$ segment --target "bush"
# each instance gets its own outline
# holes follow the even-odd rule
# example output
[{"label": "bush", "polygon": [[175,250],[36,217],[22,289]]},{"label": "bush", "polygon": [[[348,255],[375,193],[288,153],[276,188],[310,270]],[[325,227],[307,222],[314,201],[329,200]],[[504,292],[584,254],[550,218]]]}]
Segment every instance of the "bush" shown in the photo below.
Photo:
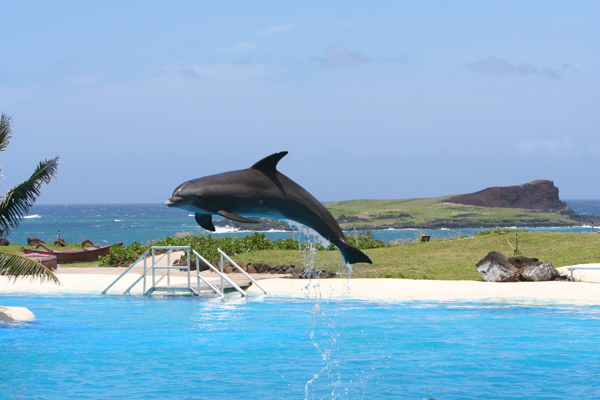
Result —
[{"label": "bush", "polygon": [[[140,243],[135,242],[128,246],[111,246],[110,255],[99,258],[102,265],[117,265],[121,263],[133,262],[153,246],[189,246],[209,262],[215,258],[219,257],[218,248],[231,256],[263,250],[307,250],[310,245],[291,238],[274,241],[269,240],[263,233],[254,233],[242,238],[214,237],[210,235],[202,236],[191,236],[176,238],[168,237],[143,247]],[[369,249],[390,246],[380,241],[376,241],[365,235],[357,236],[359,249]],[[332,243],[326,248],[319,243],[312,243],[313,247],[318,251],[334,251],[338,249]],[[356,244],[354,237],[347,237],[348,242],[352,245]]]},{"label": "bush", "polygon": [[474,236],[483,236],[499,234],[505,234],[523,232],[528,232],[527,230],[515,229],[488,229],[490,230],[485,230],[479,231],[474,233]]}]

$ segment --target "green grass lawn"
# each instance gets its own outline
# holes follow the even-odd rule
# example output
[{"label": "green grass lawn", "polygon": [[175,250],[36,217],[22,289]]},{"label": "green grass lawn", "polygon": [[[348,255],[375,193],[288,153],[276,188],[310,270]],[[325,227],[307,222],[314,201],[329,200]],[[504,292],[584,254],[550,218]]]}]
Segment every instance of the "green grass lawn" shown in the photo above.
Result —
[{"label": "green grass lawn", "polygon": [[[436,240],[427,243],[415,242],[381,248],[364,250],[373,259],[373,264],[353,264],[353,278],[395,278],[451,280],[482,280],[474,265],[491,251],[499,251],[510,257],[514,255],[515,241],[515,232],[509,231],[505,234],[494,233],[470,237]],[[521,255],[537,258],[541,261],[551,261],[556,267],[584,263],[600,263],[600,234],[583,233],[537,232],[518,231],[519,250]],[[261,262],[272,264],[292,264],[302,268],[311,257],[307,254],[297,250],[263,250],[231,255],[236,262],[252,263]],[[338,251],[320,251],[315,255],[314,265],[322,269],[345,272],[346,268]],[[101,266],[97,263],[77,263],[61,265],[63,268],[74,267],[96,267]],[[21,246],[6,246],[3,251],[20,252]]]},{"label": "green grass lawn", "polygon": [[[365,251],[373,260],[373,264],[353,264],[353,278],[395,278],[451,280],[482,280],[474,265],[491,251],[499,251],[510,257],[514,255],[515,232],[433,241],[426,243],[417,242]],[[541,261],[550,261],[557,267],[582,263],[600,263],[600,234],[545,232],[528,232],[518,231],[520,255],[537,258]],[[298,251],[261,251],[237,255],[235,259],[244,262],[264,262],[272,264],[294,264],[298,266],[303,264],[303,254]],[[339,251],[318,252],[315,265],[328,270],[344,270]]]}]

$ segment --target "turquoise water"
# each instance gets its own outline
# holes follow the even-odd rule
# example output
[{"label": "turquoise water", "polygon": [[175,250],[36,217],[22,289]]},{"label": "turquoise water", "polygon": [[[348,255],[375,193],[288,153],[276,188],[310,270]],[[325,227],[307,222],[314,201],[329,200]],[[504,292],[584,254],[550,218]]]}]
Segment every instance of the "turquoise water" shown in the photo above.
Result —
[{"label": "turquoise water", "polygon": [[28,307],[37,315],[36,322],[0,325],[0,397],[7,399],[421,399],[580,399],[600,398],[597,379],[600,374],[600,306],[523,305],[498,303],[429,303],[415,302],[387,304],[355,301],[295,300],[257,296],[246,300],[233,295],[223,300],[184,297],[56,296],[11,296],[0,296],[2,304]]},{"label": "turquoise water", "polygon": [[[13,243],[26,245],[28,236],[38,237],[51,244],[59,235],[71,243],[79,243],[86,238],[101,244],[123,242],[127,245],[135,241],[145,244],[184,232],[199,234],[209,234],[199,227],[190,213],[182,210],[169,208],[162,204],[94,204],[92,205],[34,205],[18,229],[9,235],[8,239]],[[389,242],[397,240],[413,241],[423,234],[428,235],[435,239],[472,235],[480,229],[416,230],[410,228],[401,230],[384,230],[372,232],[373,238]],[[600,200],[569,200],[568,202],[577,213],[596,215],[600,215]],[[568,228],[542,228],[538,230],[550,230],[580,232],[590,232],[592,227],[570,227]],[[274,240],[293,237],[291,232],[266,232],[267,238]],[[223,232],[216,235],[240,237],[253,233],[251,232]]]}]

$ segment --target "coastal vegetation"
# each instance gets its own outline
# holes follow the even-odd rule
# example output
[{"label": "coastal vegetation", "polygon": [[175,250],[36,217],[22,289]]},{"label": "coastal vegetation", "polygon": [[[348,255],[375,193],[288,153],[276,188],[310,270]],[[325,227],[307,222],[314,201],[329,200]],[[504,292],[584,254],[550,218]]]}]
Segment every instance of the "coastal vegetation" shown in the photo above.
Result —
[{"label": "coastal vegetation", "polygon": [[[191,236],[175,238],[171,237],[146,245],[135,242],[127,246],[113,246],[109,255],[100,258],[100,264],[105,265],[120,265],[131,262],[150,249],[151,246],[189,246],[206,260],[211,261],[219,256],[217,248],[219,248],[229,255],[234,256],[262,251],[301,251],[308,250],[309,245],[293,239],[282,239],[275,241],[271,241],[263,233],[256,233],[242,238],[233,238],[213,236]],[[356,245],[362,249],[381,247],[386,246],[386,244],[376,241],[365,235],[359,235],[356,240]],[[333,251],[337,249],[331,243],[327,248],[317,243],[313,245],[317,251]]]},{"label": "coastal vegetation", "polygon": [[[551,262],[557,267],[585,263],[600,263],[600,233],[584,233],[544,232],[519,230],[484,230],[474,236],[435,240],[424,242],[418,240],[392,245],[373,240],[365,235],[356,236],[357,245],[371,257],[373,264],[356,264],[352,266],[352,278],[389,278],[455,280],[482,280],[474,265],[491,251],[498,251],[512,257],[518,249],[518,254]],[[309,251],[307,245],[292,239],[270,241],[264,234],[256,233],[244,238],[226,238],[211,236],[168,238],[151,244],[143,245],[136,243],[126,246],[112,247],[110,255],[95,263],[62,265],[62,267],[103,266],[128,265],[153,245],[189,245],[210,262],[217,257],[217,247],[223,250],[238,262],[304,266],[313,265],[323,269],[337,271],[342,276],[347,276],[348,270],[338,250],[333,247],[325,248],[317,244],[315,252]],[[348,241],[355,246],[355,236],[349,236]],[[10,251],[18,252],[17,246],[9,246]]]},{"label": "coastal vegetation", "polygon": [[[40,162],[29,179],[15,186],[7,191],[0,200],[0,236],[3,238],[19,226],[23,218],[40,195],[43,184],[48,184],[54,177],[58,169],[59,157],[55,157]],[[37,278],[42,281],[48,280],[58,283],[57,277],[47,268],[41,264],[29,258],[11,252],[1,251],[0,256],[0,274],[14,278],[29,277]],[[0,151],[4,151],[8,145],[12,135],[11,124],[11,118],[4,114],[0,114]]]},{"label": "coastal vegetation", "polygon": [[447,200],[454,196],[442,196],[444,197],[394,200],[357,200],[336,202],[326,204],[326,208],[334,215],[343,229],[354,227],[358,229],[378,227],[376,229],[395,228],[436,228],[443,227],[450,228],[514,226],[571,226],[579,224],[572,215],[534,209],[487,207],[452,203]]}]

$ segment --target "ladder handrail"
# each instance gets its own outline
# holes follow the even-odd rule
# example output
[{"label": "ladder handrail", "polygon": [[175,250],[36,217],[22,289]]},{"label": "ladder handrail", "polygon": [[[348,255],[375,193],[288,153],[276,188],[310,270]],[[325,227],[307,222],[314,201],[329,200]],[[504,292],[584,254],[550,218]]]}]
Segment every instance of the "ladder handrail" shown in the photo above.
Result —
[{"label": "ladder handrail", "polygon": [[240,267],[225,253],[219,248],[217,248],[218,252],[220,253],[222,257],[224,256],[229,262],[243,274],[248,278],[259,288],[265,293],[263,294],[267,294],[267,291],[262,287],[245,271]]},{"label": "ladder handrail", "polygon": [[222,290],[220,290],[214,286],[209,282],[201,276],[199,266],[200,261],[197,257],[196,260],[196,268],[198,283],[198,291],[200,294],[200,285],[199,281],[201,280],[214,291],[222,297],[224,297],[224,294]]},{"label": "ladder handrail", "polygon": [[224,274],[219,271],[211,264],[199,254],[194,250],[192,250],[192,251],[196,257],[203,261],[207,266],[225,280],[244,297],[246,296],[246,293],[236,284],[228,277]]},{"label": "ladder handrail", "polygon": [[145,258],[150,251],[151,250],[148,250],[142,255],[124,271],[121,275],[106,288],[101,294],[106,294],[107,291],[118,281],[127,273],[139,262],[144,258]]},{"label": "ladder handrail", "polygon": [[[144,270],[138,279],[137,279],[123,292],[124,296],[125,294],[129,294],[132,288],[136,286],[139,282],[140,281],[145,278],[147,274],[150,270],[146,268],[146,266],[147,254],[153,249],[151,249],[144,253],[140,258],[144,257],[144,266]],[[163,259],[167,254],[170,254],[170,251],[161,256],[155,263],[157,263]],[[139,259],[132,265],[132,266],[141,260]],[[145,281],[144,283],[144,287],[143,292],[145,292]],[[164,274],[163,277],[161,277],[157,283],[163,278],[164,278]],[[149,269],[153,269],[154,265]],[[125,273],[129,271],[124,272]],[[104,291],[103,294],[105,294]]]},{"label": "ladder handrail", "polygon": [[[122,294],[129,294],[132,288],[136,286],[141,280],[144,280],[144,294],[151,293],[154,287],[166,277],[170,281],[170,269],[156,281],[155,270],[161,267],[156,265],[167,256],[168,268],[175,268],[170,263],[170,255],[173,250],[186,250],[187,256],[187,266],[180,266],[181,269],[186,268],[188,273],[188,282],[187,287],[194,293],[190,279],[191,263],[190,256],[192,252],[196,257],[197,293],[200,296],[201,288],[200,280],[216,293],[222,297],[224,296],[223,281],[226,281],[230,286],[236,290],[244,297],[248,294],[231,279],[231,278],[215,267],[197,252],[189,246],[153,246],[145,252],[123,272],[105,289],[101,293],[106,294],[108,290],[114,286],[120,279],[142,261],[145,263],[141,274]],[[199,265],[200,261],[204,263],[207,267],[218,275],[221,279],[221,288],[220,290],[201,275]],[[252,283],[257,285],[266,295],[268,293],[259,284],[225,253],[221,249],[217,249],[221,257],[221,265],[224,256],[238,270],[248,278]],[[152,272],[152,285],[150,289],[146,291],[146,280],[149,272]],[[156,259],[153,252],[158,249],[168,249],[167,252]],[[152,264],[148,269],[147,264],[148,254],[152,251]]]}]

